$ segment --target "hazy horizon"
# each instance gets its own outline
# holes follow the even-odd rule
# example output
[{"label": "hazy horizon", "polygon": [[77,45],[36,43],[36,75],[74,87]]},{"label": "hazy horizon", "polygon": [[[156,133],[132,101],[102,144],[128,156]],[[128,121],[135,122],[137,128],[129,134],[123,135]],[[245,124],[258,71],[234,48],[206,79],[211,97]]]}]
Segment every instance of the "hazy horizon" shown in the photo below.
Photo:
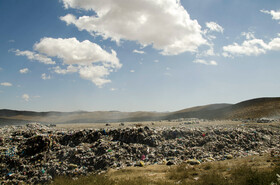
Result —
[{"label": "hazy horizon", "polygon": [[119,111],[126,112],[143,111],[170,112],[192,107],[220,103],[236,103],[246,100],[263,97],[279,97],[280,91],[280,65],[279,61],[280,55],[280,2],[271,0],[265,1],[255,0],[226,2],[219,0],[208,1],[176,0],[149,1],[137,0],[108,0],[104,1],[68,0],[43,1],[28,0],[22,1],[10,0],[0,2],[0,20],[2,24],[0,31],[0,109],[5,109],[39,111],[60,111],[67,112],[80,110],[85,111]]}]

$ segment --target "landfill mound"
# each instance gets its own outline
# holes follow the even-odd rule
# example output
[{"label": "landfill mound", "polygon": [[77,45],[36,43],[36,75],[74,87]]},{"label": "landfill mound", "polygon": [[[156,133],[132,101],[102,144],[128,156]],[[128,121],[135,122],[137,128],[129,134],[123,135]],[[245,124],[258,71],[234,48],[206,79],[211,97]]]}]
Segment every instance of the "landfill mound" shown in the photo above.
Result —
[{"label": "landfill mound", "polygon": [[192,165],[200,164],[201,162],[210,161],[222,160],[256,154],[261,154],[270,152],[279,153],[280,147],[280,133],[278,127],[260,126],[253,126],[239,125],[238,127],[229,125],[209,126],[196,126],[160,127],[156,128],[140,127],[100,129],[68,130],[64,130],[36,123],[23,126],[6,126],[0,129],[0,148],[1,152],[0,163],[0,167],[1,182],[14,184],[23,183],[31,184],[46,183],[50,182],[54,177],[63,175],[72,176],[86,175],[91,172],[96,173],[107,170],[110,168],[124,168],[128,166],[140,166],[156,164],[172,165],[186,162]]}]

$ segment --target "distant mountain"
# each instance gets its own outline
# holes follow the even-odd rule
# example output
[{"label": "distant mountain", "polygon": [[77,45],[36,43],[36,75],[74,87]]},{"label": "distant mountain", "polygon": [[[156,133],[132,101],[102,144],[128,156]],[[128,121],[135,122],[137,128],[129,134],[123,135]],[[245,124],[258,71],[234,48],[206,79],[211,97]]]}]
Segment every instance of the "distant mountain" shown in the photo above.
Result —
[{"label": "distant mountain", "polygon": [[258,98],[254,99],[245,101],[235,104],[217,104],[209,105],[187,109],[175,112],[167,117],[170,119],[179,118],[183,117],[188,118],[192,117],[196,118],[211,119],[243,119],[252,118],[250,119],[258,118],[267,117],[271,118],[280,117],[280,98]]},{"label": "distant mountain", "polygon": [[102,111],[88,112],[84,111],[68,112],[44,112],[22,111],[4,109],[0,110],[0,124],[13,123],[23,123],[33,121],[49,123],[85,123],[104,122],[127,121],[149,121],[166,119],[189,118],[216,119],[220,119],[251,118],[260,118],[265,117],[276,118],[280,118],[280,98],[259,98],[241,102],[236,104],[215,104],[200,106],[184,109],[179,111],[171,112],[160,113],[156,112],[130,112],[108,111]]},{"label": "distant mountain", "polygon": [[173,113],[184,113],[191,112],[200,111],[204,111],[213,110],[220,109],[231,106],[233,104],[212,104],[208,105],[200,106],[184,109]]}]

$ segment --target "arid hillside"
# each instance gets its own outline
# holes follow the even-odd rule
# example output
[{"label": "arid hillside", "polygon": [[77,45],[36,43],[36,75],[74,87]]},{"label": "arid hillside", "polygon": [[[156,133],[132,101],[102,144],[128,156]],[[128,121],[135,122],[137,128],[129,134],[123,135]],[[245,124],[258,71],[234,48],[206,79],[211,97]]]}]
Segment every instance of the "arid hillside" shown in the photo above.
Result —
[{"label": "arid hillside", "polygon": [[214,104],[208,105],[189,108],[174,112],[163,113],[155,112],[130,112],[108,111],[102,111],[88,112],[84,111],[72,112],[44,112],[22,111],[10,110],[4,109],[0,110],[0,121],[2,124],[5,122],[13,123],[18,122],[22,123],[32,121],[51,123],[84,123],[105,122],[128,121],[148,121],[169,119],[188,118],[215,119],[219,120],[232,119],[246,119],[248,118],[253,119],[266,117],[271,118],[280,118],[280,98],[259,98],[241,102],[236,104]]}]

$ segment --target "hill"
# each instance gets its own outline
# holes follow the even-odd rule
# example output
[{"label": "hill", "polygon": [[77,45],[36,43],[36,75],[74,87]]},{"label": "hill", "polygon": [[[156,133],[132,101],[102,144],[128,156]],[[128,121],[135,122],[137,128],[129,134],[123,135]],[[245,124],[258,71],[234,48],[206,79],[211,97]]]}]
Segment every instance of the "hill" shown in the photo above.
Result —
[{"label": "hill", "polygon": [[179,118],[188,118],[192,117],[206,119],[218,119],[222,120],[229,119],[246,119],[248,118],[253,119],[265,117],[272,118],[280,118],[280,98],[258,98],[257,99],[247,100],[233,105],[229,104],[218,104],[210,105],[194,108],[186,109],[179,111],[175,112],[167,117],[170,119]]},{"label": "hill", "polygon": [[7,122],[12,123],[18,122],[19,123],[24,123],[29,121],[33,121],[49,123],[84,123],[105,122],[128,121],[147,121],[167,119],[188,118],[215,119],[223,120],[228,119],[245,119],[250,118],[252,119],[265,117],[272,118],[280,118],[280,98],[259,98],[255,99],[249,100],[234,104],[214,104],[194,107],[181,110],[173,112],[166,113],[152,112],[130,112],[108,111],[102,111],[88,112],[84,111],[70,112],[44,112],[24,111],[10,110],[4,109],[0,110],[0,124],[7,123]]}]

